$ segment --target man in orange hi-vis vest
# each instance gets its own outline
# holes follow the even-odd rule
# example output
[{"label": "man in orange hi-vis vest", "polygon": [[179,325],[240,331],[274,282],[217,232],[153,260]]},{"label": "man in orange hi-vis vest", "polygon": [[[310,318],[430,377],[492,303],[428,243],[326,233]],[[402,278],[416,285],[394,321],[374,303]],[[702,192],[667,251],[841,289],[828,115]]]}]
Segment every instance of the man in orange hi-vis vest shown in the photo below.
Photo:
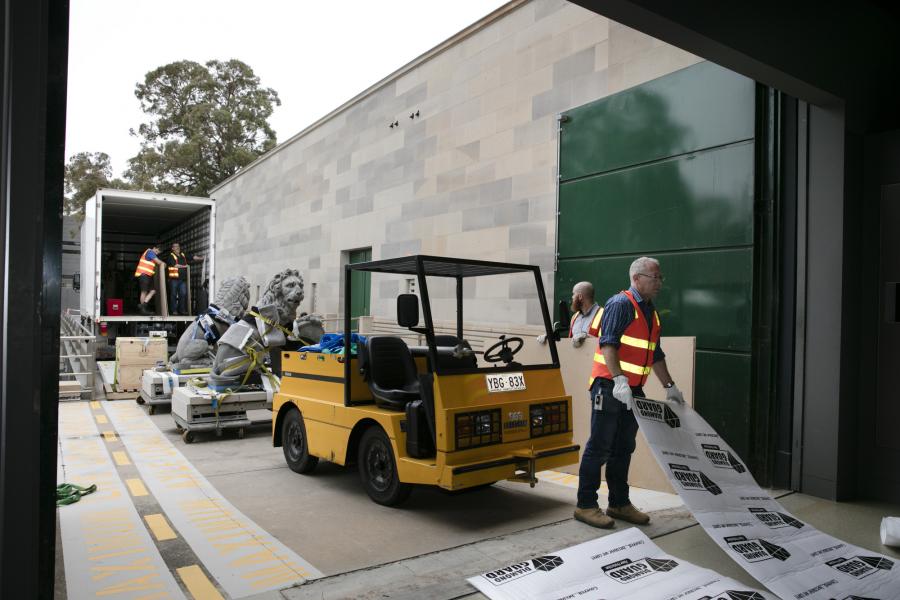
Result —
[{"label": "man in orange hi-vis vest", "polygon": [[140,257],[134,275],[138,279],[140,290],[140,300],[138,308],[141,313],[145,315],[150,315],[154,312],[149,305],[150,300],[152,299],[156,292],[153,286],[153,278],[156,272],[156,266],[164,267],[165,263],[159,259],[158,255],[160,251],[158,243],[143,252]]},{"label": "man in orange hi-vis vest", "polygon": [[[628,473],[632,453],[635,449],[638,425],[632,410],[633,396],[644,396],[642,388],[652,369],[667,391],[667,399],[683,403],[683,397],[669,374],[659,341],[661,324],[653,302],[662,287],[663,280],[658,260],[642,256],[632,263],[629,270],[631,287],[608,300],[599,315],[599,348],[595,352],[590,381],[591,398],[593,403],[590,435],[581,461],[575,519],[600,528],[612,527],[616,518],[636,525],[649,523],[649,516],[632,505],[629,498]],[[608,507],[606,513],[599,507],[597,491],[599,487],[601,467],[605,464],[609,490]]]}]

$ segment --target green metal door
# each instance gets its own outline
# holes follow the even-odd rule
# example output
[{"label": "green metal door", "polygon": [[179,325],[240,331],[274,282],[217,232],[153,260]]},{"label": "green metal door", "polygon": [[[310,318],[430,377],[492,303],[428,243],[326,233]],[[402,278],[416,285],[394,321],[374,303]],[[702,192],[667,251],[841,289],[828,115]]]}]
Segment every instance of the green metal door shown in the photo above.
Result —
[{"label": "green metal door", "polygon": [[[356,319],[361,316],[368,316],[370,311],[371,273],[367,272],[353,271],[351,274],[351,318]],[[356,250],[348,252],[348,260],[350,264],[366,262],[371,260],[371,248]]]},{"label": "green metal door", "polygon": [[628,286],[628,267],[635,258],[646,255],[658,258],[667,280],[657,302],[665,336],[697,336],[695,406],[739,453],[747,457],[752,438],[751,365],[753,307],[754,245],[755,82],[710,63],[702,63],[567,112],[560,131],[559,260],[555,283],[556,300],[567,299],[573,283],[584,279],[595,283],[599,303]]}]

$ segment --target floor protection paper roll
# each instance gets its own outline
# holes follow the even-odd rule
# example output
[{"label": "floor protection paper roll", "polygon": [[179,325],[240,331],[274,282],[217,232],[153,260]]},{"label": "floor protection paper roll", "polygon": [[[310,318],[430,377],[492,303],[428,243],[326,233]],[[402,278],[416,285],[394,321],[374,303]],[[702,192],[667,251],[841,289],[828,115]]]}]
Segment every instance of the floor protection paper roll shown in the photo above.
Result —
[{"label": "floor protection paper roll", "polygon": [[900,565],[897,560],[844,542],[814,528],[792,515],[759,486],[735,452],[702,417],[687,405],[635,398],[634,412],[656,459],[687,506],[711,538],[746,571],[783,599],[806,600],[900,600]]},{"label": "floor protection paper roll", "polygon": [[748,587],[738,582],[665,553],[637,528],[628,529],[546,555],[505,566],[467,580],[492,600],[774,600],[772,595]]}]

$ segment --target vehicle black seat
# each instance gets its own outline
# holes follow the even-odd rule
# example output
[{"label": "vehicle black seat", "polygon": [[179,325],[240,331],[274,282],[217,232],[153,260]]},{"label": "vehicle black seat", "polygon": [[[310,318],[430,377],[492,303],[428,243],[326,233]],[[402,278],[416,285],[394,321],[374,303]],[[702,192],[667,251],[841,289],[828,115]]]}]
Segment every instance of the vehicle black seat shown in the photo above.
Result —
[{"label": "vehicle black seat", "polygon": [[416,365],[406,344],[401,338],[389,336],[368,337],[366,344],[368,384],[378,406],[394,410],[404,410],[407,403],[421,397]]}]

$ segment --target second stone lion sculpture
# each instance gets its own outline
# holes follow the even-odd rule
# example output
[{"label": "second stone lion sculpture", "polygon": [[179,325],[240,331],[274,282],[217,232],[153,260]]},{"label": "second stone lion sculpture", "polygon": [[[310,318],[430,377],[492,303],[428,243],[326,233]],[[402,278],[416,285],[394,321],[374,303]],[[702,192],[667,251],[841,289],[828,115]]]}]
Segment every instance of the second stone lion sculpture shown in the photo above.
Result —
[{"label": "second stone lion sculpture", "polygon": [[263,364],[270,350],[280,348],[285,345],[292,334],[292,328],[298,306],[304,297],[303,278],[296,269],[286,269],[271,277],[257,306],[252,308],[245,313],[243,318],[230,327],[219,341],[210,379],[210,385],[215,389],[236,389],[245,384],[260,382],[260,373],[263,369]]}]

